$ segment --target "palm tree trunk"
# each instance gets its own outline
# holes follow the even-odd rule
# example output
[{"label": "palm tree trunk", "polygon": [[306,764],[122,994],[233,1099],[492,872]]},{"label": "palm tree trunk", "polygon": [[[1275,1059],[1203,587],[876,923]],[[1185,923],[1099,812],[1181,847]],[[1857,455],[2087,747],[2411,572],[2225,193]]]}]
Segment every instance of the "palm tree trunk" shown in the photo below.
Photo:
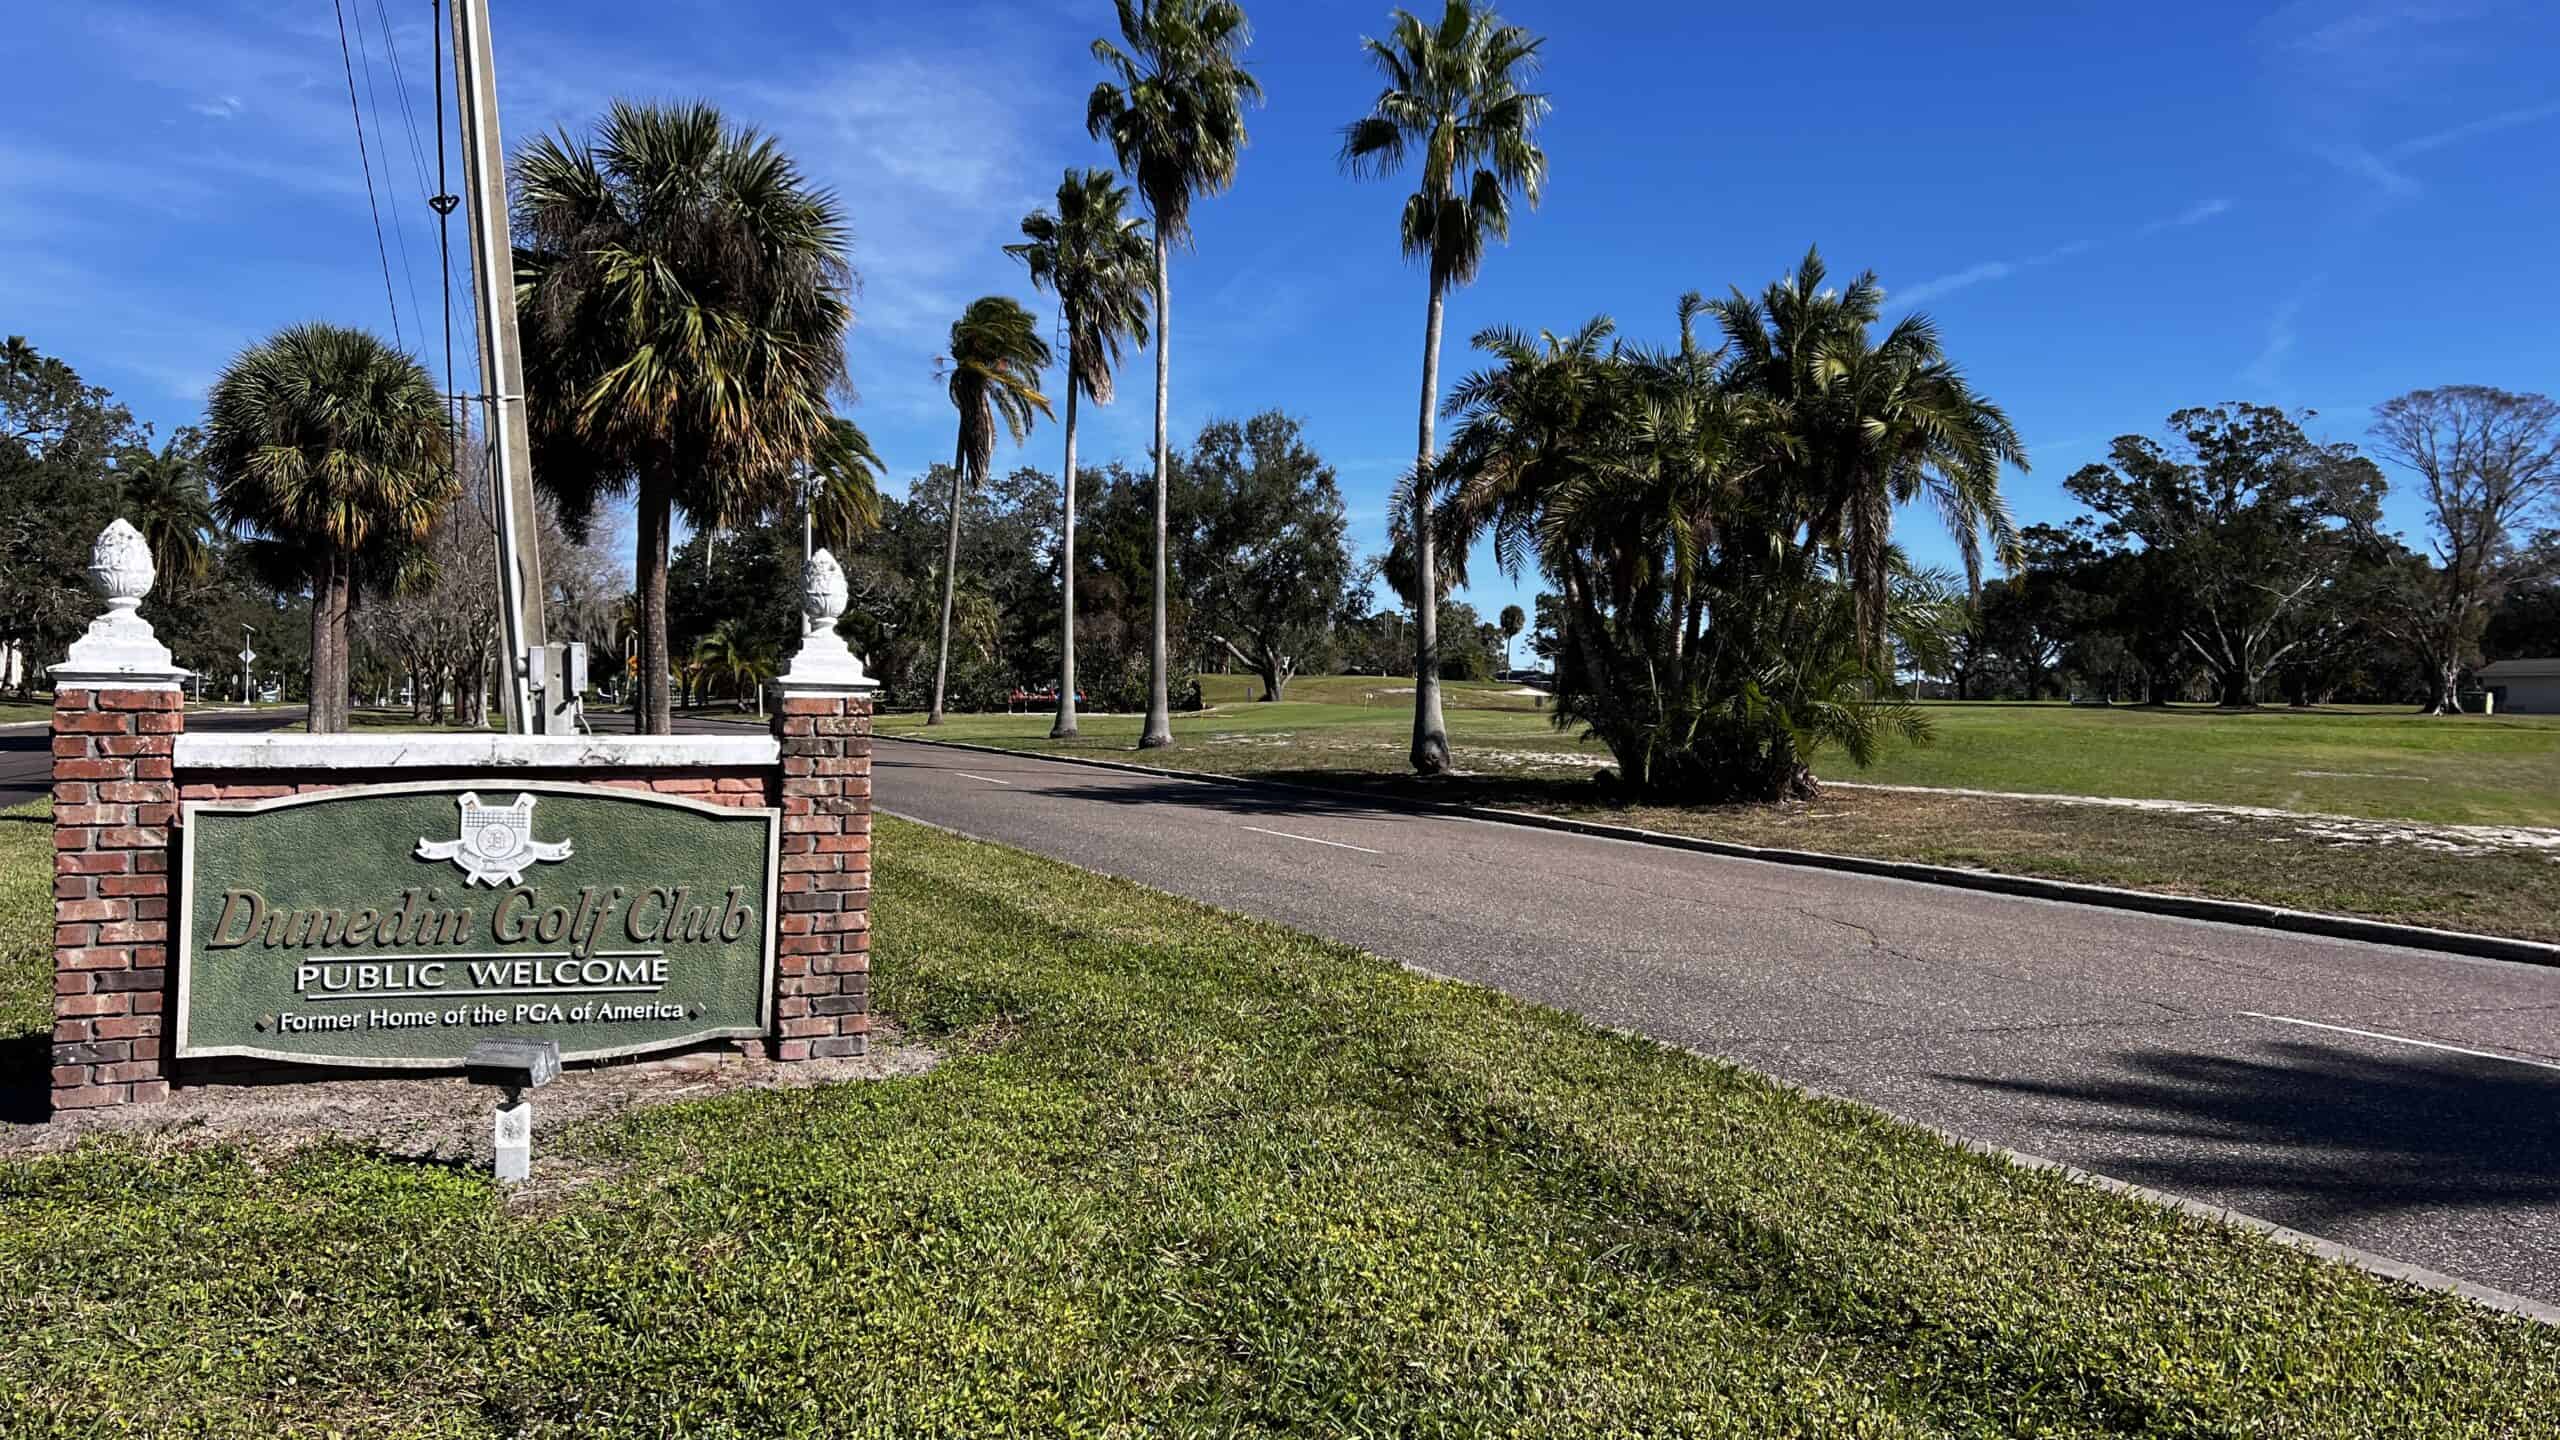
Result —
[{"label": "palm tree trunk", "polygon": [[338,572],[342,559],[337,551],[323,551],[312,587],[309,681],[310,690],[306,710],[306,729],[311,733],[338,733],[344,729],[329,699],[336,689],[332,679],[336,658]]},{"label": "palm tree trunk", "polygon": [[956,570],[960,539],[965,447],[956,445],[949,502],[946,551],[942,590],[940,630],[934,685],[926,723],[930,726],[943,724],[950,641],[956,590]]},{"label": "palm tree trunk", "polygon": [[[1075,535],[1077,495],[1076,452],[1078,417],[1078,387],[1071,346],[1067,378],[1063,475],[1061,652],[1056,716],[1050,738],[1075,738],[1079,732],[1076,696],[1075,607]],[[1069,328],[1072,336],[1074,321],[1070,317]]]},{"label": "palm tree trunk", "polygon": [[351,620],[353,605],[353,556],[341,554],[332,577],[332,648],[329,711],[333,733],[345,733],[350,727],[350,707],[353,684],[351,646]]},{"label": "palm tree trunk", "polygon": [[672,735],[673,700],[667,681],[669,654],[667,599],[670,559],[671,491],[659,475],[643,475],[637,504],[638,554],[635,569],[640,602],[639,681],[634,707],[636,733]]},{"label": "palm tree trunk", "polygon": [[1150,658],[1150,689],[1147,714],[1139,743],[1141,749],[1168,748],[1174,743],[1169,722],[1167,561],[1169,464],[1168,416],[1169,396],[1169,296],[1168,251],[1159,221],[1154,234],[1156,335],[1154,577]]},{"label": "palm tree trunk", "polygon": [[328,703],[332,665],[334,661],[332,592],[336,555],[330,552],[324,554],[312,587],[312,624],[308,670],[309,691],[306,702],[306,730],[312,733],[333,733],[333,716]]},{"label": "palm tree trunk", "polygon": [[1410,761],[1417,773],[1427,776],[1442,774],[1450,767],[1450,750],[1442,708],[1439,678],[1436,554],[1431,515],[1429,478],[1433,463],[1435,411],[1444,304],[1443,286],[1436,273],[1430,282],[1413,502],[1417,561],[1416,694]]}]

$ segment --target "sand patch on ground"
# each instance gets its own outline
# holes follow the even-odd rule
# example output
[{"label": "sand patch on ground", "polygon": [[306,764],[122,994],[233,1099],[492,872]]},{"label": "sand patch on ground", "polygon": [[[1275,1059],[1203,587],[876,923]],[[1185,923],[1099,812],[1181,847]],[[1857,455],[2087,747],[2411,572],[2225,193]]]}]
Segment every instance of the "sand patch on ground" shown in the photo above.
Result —
[{"label": "sand patch on ground", "polygon": [[1452,757],[1462,763],[1471,761],[1481,765],[1526,766],[1589,772],[1610,766],[1613,762],[1609,756],[1562,750],[1490,750],[1471,747],[1454,747]]},{"label": "sand patch on ground", "polygon": [[[130,1137],[149,1147],[181,1148],[232,1143],[264,1159],[313,1143],[338,1141],[399,1160],[442,1164],[487,1173],[493,1161],[492,1117],[498,1091],[458,1077],[339,1078],[293,1083],[183,1085],[161,1103],[68,1113],[44,1123],[0,1124],[0,1159],[58,1152],[96,1135]],[[535,1114],[534,1171],[527,1192],[574,1187],[602,1177],[605,1171],[551,1142],[572,1126],[636,1109],[740,1091],[880,1080],[923,1073],[942,1058],[930,1047],[902,1042],[883,1026],[872,1035],[870,1055],[783,1064],[729,1050],[705,1050],[662,1058],[568,1069],[532,1094]]]},{"label": "sand patch on ground", "polygon": [[2080,806],[2096,806],[2228,820],[2247,819],[2293,824],[2299,838],[2327,846],[2404,846],[2449,854],[2482,854],[2503,851],[2541,852],[2560,862],[2560,828],[2394,821],[2264,807],[2155,799],[2055,794],[1825,781],[1826,788],[1944,795]]},{"label": "sand patch on ground", "polygon": [[1294,732],[1216,732],[1207,738],[1211,745],[1278,747],[1284,747],[1293,743],[1295,738]]}]

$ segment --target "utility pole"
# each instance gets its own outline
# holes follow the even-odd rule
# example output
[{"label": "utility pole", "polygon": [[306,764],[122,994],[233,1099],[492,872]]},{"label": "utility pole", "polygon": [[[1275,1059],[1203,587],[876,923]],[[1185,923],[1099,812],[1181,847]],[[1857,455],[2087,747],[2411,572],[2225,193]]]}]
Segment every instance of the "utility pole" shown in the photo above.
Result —
[{"label": "utility pole", "polygon": [[501,644],[500,696],[510,733],[545,731],[552,706],[536,691],[559,686],[560,677],[543,675],[547,639],[536,515],[532,494],[523,369],[514,295],[511,234],[486,0],[452,0],[454,66],[478,334],[485,431],[495,492],[493,510],[499,556]]}]

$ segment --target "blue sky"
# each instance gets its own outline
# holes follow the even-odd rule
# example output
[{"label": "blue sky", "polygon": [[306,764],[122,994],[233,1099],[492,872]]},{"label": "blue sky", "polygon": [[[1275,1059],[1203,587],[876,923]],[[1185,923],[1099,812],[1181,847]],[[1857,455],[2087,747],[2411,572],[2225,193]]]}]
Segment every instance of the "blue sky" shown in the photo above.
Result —
[{"label": "blue sky", "polygon": [[[2319,410],[2315,430],[2358,440],[2372,404],[2411,387],[2459,381],[2560,390],[2560,293],[2548,276],[2560,215],[2560,8],[2518,0],[2314,0],[2298,4],[1748,6],[1512,0],[1503,13],[1548,37],[1550,191],[1450,308],[1444,375],[1472,368],[1466,337],[1492,323],[1565,329],[1603,312],[1640,337],[1665,339],[1679,292],[1762,286],[1817,242],[1839,272],[1875,268],[1896,300],[1937,316],[1953,354],[2020,425],[2035,465],[2010,491],[2027,521],[2070,515],[2061,480],[2123,431],[2153,429],[2176,406],[2241,398]],[[9,116],[0,122],[0,327],[67,359],[164,429],[196,417],[204,388],[233,351],[281,324],[316,317],[391,329],[330,0],[18,0]],[[1001,247],[1069,164],[1109,163],[1080,125],[1104,3],[496,0],[506,134],[586,121],[611,96],[706,98],[778,134],[848,209],[863,286],[850,353],[861,420],[904,480],[950,450],[951,415],[929,371],[951,317],[978,293],[1033,294]],[[1249,62],[1269,92],[1233,191],[1200,207],[1198,249],[1174,264],[1174,431],[1276,405],[1299,415],[1342,475],[1363,547],[1382,547],[1384,490],[1411,455],[1424,283],[1394,250],[1397,185],[1345,180],[1333,164],[1337,132],[1375,93],[1356,41],[1384,27],[1385,4],[1258,0]],[[387,17],[429,167],[428,0],[343,0],[373,53],[365,107],[401,325],[412,346],[437,359],[434,239],[382,30]],[[1141,458],[1150,422],[1142,358],[1120,404],[1091,416],[1085,456]],[[1487,612],[1521,592],[1483,563],[1471,599]],[[1917,514],[1901,532],[1924,559],[1952,555]],[[1043,431],[1026,458],[1054,469],[1056,434]]]}]

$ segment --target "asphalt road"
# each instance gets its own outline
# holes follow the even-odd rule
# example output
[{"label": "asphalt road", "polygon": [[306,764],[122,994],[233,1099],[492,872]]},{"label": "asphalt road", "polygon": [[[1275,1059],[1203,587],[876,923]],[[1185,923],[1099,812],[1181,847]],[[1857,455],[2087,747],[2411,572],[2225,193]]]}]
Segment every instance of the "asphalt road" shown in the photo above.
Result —
[{"label": "asphalt road", "polygon": [[2479,1283],[2560,1303],[2560,971],[1742,861],[1266,789],[1205,784],[884,740],[875,745],[875,797],[880,808],[1326,935],[1390,957],[1844,1094],[1958,1133],[2225,1206]]},{"label": "asphalt road", "polygon": [[[49,729],[42,723],[0,728],[0,809],[17,805],[49,795],[51,758]],[[299,707],[261,712],[250,711],[190,713],[186,721],[188,730],[204,732],[259,732],[301,722],[305,714]]]}]

